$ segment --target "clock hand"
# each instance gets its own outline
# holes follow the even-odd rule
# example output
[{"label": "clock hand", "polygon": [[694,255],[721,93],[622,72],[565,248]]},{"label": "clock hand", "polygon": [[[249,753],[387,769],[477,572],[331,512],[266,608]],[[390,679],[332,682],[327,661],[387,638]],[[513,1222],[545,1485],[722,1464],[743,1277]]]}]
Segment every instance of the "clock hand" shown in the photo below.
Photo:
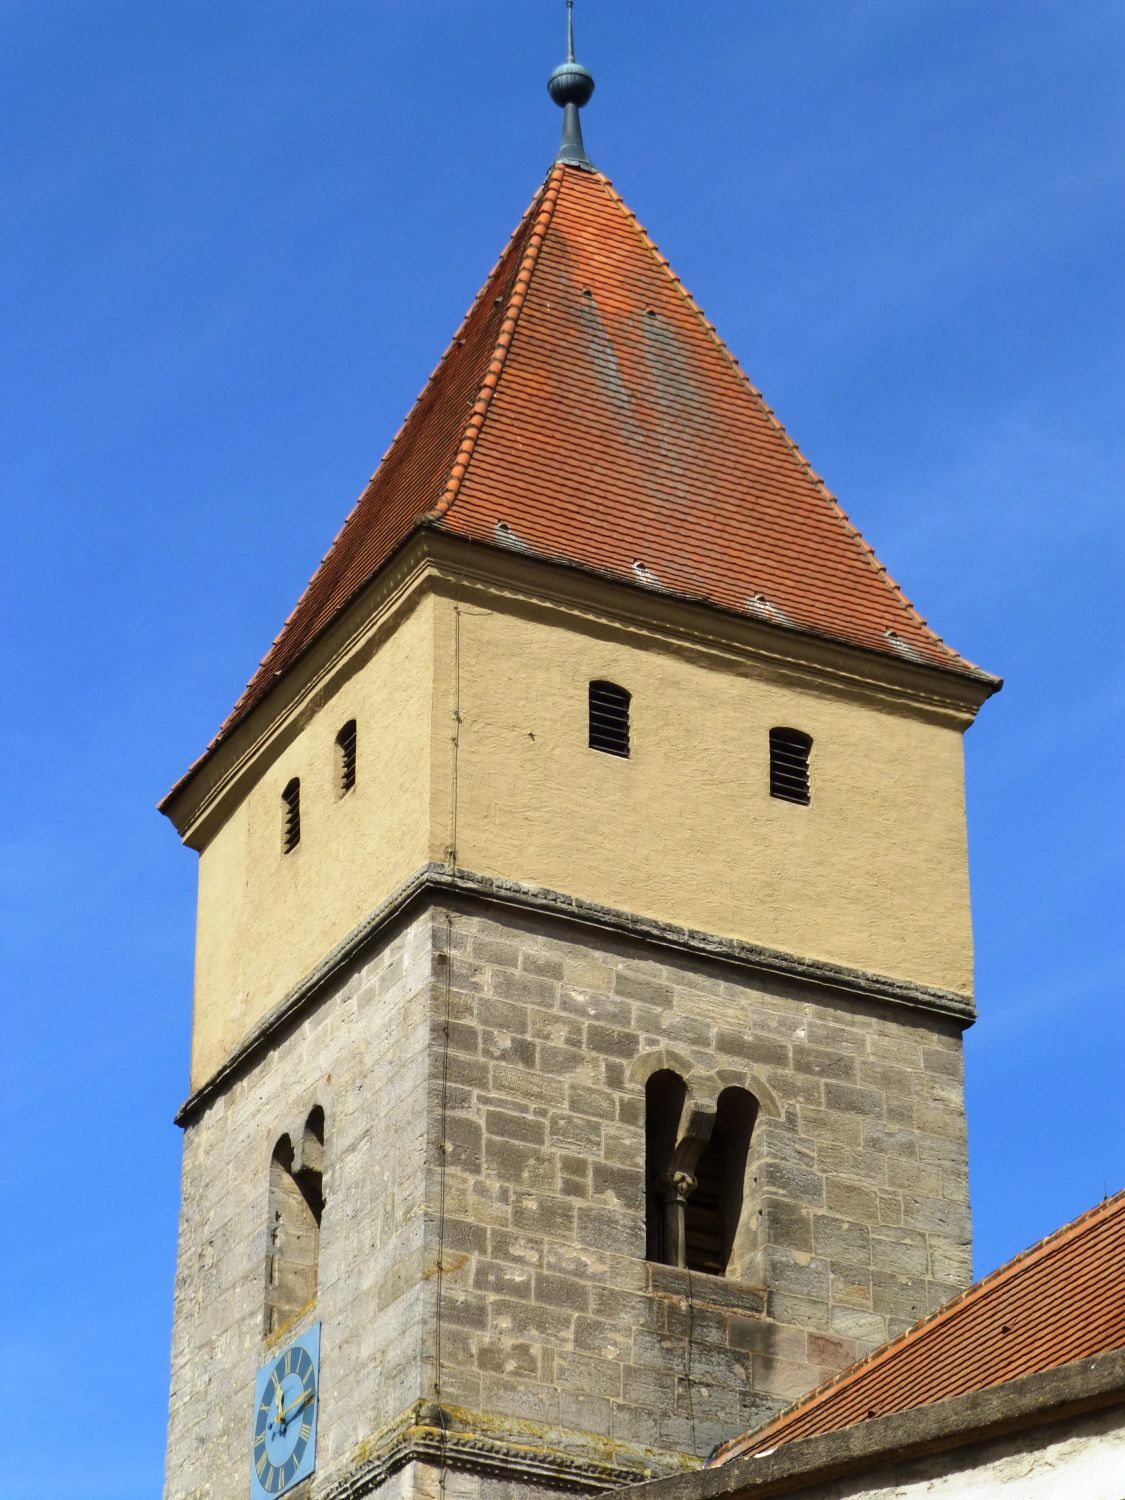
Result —
[{"label": "clock hand", "polygon": [[288,1408],[279,1412],[279,1421],[286,1423],[290,1417],[313,1399],[314,1393],[313,1388],[302,1392],[301,1396]]}]

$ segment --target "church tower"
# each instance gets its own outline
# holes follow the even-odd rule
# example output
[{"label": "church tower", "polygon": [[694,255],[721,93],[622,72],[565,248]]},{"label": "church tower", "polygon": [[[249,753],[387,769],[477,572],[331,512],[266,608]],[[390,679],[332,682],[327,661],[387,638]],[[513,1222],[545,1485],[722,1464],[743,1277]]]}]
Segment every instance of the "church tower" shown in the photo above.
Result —
[{"label": "church tower", "polygon": [[427,385],[288,620],[215,739],[161,804],[200,862],[191,1091],[179,1114],[185,1142],[165,1500],[272,1495],[505,1497],[594,1492],[698,1463],[715,1443],[751,1427],[968,1284],[971,1255],[960,1035],[974,1015],[961,736],[998,683],[942,642],[890,579],[583,145],[579,112],[594,90],[573,49],[549,85],[564,114],[563,148]]}]

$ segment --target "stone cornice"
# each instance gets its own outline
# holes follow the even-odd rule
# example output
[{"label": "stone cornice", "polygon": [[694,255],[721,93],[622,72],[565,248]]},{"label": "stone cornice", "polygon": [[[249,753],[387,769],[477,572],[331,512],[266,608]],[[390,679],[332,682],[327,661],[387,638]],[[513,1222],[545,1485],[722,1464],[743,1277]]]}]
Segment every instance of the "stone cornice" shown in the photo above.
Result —
[{"label": "stone cornice", "polygon": [[[413,1461],[489,1475],[510,1481],[588,1493],[636,1484],[677,1467],[676,1457],[591,1435],[585,1442],[581,1435],[521,1421],[518,1433],[509,1431],[495,1418],[421,1401],[373,1437],[360,1444],[346,1462],[346,1472],[316,1490],[317,1500],[361,1500],[381,1487],[390,1475]],[[696,1462],[682,1454],[679,1467],[684,1468]]]},{"label": "stone cornice", "polygon": [[539,558],[510,547],[483,545],[428,527],[414,533],[362,592],[284,674],[264,699],[223,739],[208,749],[158,805],[192,847],[201,849],[265,754],[274,755],[298,732],[344,677],[360,668],[378,644],[409,614],[427,590],[464,600],[474,593],[519,609],[567,615],[628,636],[660,640],[664,647],[731,670],[766,672],[823,691],[857,696],[963,730],[969,726],[983,702],[1001,686],[998,678],[943,669],[851,645],[652,589],[643,589],[560,560]]},{"label": "stone cornice", "polygon": [[334,979],[356,961],[420,900],[460,899],[512,908],[631,938],[700,958],[806,984],[855,1000],[905,1007],[939,1016],[962,1028],[972,1024],[976,1014],[971,996],[837,964],[803,958],[757,944],[672,925],[551,890],[437,864],[427,864],[401,885],[345,938],[246,1035],[217,1071],[185,1100],[176,1115],[176,1124],[187,1125],[306,1010],[316,1005]]}]

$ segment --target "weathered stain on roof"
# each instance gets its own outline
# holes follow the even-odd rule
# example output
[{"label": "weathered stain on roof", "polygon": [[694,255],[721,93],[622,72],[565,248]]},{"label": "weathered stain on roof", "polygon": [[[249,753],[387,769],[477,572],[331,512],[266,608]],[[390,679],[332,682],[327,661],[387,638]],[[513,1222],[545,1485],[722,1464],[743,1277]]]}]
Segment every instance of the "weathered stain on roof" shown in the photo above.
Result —
[{"label": "weathered stain on roof", "polygon": [[1125,1347],[1125,1190],[1071,1222],[973,1286],[761,1428],[725,1443],[711,1459],[717,1466],[739,1457],[770,1452],[784,1443],[842,1429],[872,1417],[882,1417],[959,1396]]}]

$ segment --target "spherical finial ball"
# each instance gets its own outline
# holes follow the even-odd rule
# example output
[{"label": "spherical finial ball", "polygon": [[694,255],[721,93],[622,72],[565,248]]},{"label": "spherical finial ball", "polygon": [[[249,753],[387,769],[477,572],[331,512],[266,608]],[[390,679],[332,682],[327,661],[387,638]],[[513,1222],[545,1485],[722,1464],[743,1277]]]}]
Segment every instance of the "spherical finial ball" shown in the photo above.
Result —
[{"label": "spherical finial ball", "polygon": [[556,68],[549,78],[547,87],[551,97],[558,106],[563,107],[572,103],[581,108],[588,103],[594,92],[595,86],[592,74],[580,63],[568,61]]}]

